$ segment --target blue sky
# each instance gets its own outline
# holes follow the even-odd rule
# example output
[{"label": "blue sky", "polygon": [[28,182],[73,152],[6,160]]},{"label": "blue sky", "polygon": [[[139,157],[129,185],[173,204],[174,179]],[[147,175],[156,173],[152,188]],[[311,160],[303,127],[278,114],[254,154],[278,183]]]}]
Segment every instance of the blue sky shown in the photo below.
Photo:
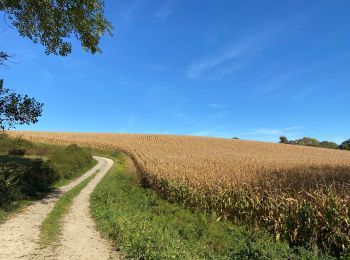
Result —
[{"label": "blue sky", "polygon": [[292,138],[307,136],[339,142],[350,137],[349,103],[350,93],[350,0],[306,1],[299,0],[283,1],[177,0],[106,0],[106,15],[115,28],[113,37],[104,37],[101,42],[103,53],[99,55],[91,55],[83,51],[78,42],[73,41],[73,53],[67,57],[46,56],[41,46],[21,37],[4,23],[0,21],[0,48],[13,55],[13,61],[7,69],[1,69],[0,76],[5,79],[5,86],[30,95],[45,103],[44,113],[38,124],[17,128],[36,130],[181,134],[223,137],[234,137],[266,141],[277,141],[280,134]]}]

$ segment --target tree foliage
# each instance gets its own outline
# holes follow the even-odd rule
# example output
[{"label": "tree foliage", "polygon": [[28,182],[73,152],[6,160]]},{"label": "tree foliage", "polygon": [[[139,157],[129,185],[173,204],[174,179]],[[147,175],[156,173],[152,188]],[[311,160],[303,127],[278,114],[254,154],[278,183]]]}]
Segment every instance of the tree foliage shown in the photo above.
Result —
[{"label": "tree foliage", "polygon": [[350,139],[345,141],[339,146],[339,149],[348,150],[350,150]]},{"label": "tree foliage", "polygon": [[33,98],[31,98],[26,95],[23,96],[12,92],[8,89],[3,86],[3,80],[0,80],[0,130],[12,128],[17,124],[21,125],[26,124],[36,123],[41,115],[42,113],[42,108],[43,104],[38,102]]},{"label": "tree foliage", "polygon": [[339,145],[337,143],[329,141],[320,141],[314,138],[306,137],[305,137],[298,139],[293,140],[289,140],[284,136],[280,136],[279,139],[280,139],[279,143],[289,144],[298,145],[310,146],[326,148],[334,149],[349,150],[350,150],[350,139],[346,141]]},{"label": "tree foliage", "polygon": [[320,141],[314,138],[308,137],[303,137],[303,138],[290,141],[289,142],[289,143],[298,145],[311,146],[317,146],[315,147],[319,146]]},{"label": "tree foliage", "polygon": [[319,146],[324,148],[337,149],[338,149],[338,144],[334,142],[327,141],[323,141],[319,143]]},{"label": "tree foliage", "polygon": [[4,66],[6,61],[8,60],[10,56],[5,52],[1,51],[0,51],[0,66]]},{"label": "tree foliage", "polygon": [[[93,54],[101,51],[99,44],[101,38],[106,32],[111,35],[112,25],[104,16],[104,2],[101,0],[0,0],[0,11],[3,11],[10,22],[18,31],[21,36],[29,38],[35,43],[39,43],[45,47],[45,53],[57,55],[66,56],[72,52],[72,43],[68,40],[73,34],[80,42],[84,49]],[[38,102],[33,98],[29,98],[27,95],[23,96],[12,92],[8,89],[3,87],[3,80],[0,78],[0,130],[12,128],[17,124],[25,124],[36,123],[41,115],[43,104]],[[0,50],[0,66],[4,66],[10,57],[6,52]]]},{"label": "tree foliage", "polygon": [[280,139],[280,143],[288,144],[289,142],[287,138],[288,137],[282,136],[280,136],[279,139]]},{"label": "tree foliage", "polygon": [[101,37],[107,32],[111,35],[112,26],[110,22],[105,18],[103,10],[104,2],[100,0],[6,0],[0,0],[0,11],[5,12],[10,22],[19,32],[21,36],[27,37],[35,43],[39,43],[45,46],[45,50],[46,54],[53,54],[65,56],[71,53],[72,49],[72,44],[67,40],[73,35],[80,41],[84,49],[93,54],[101,51],[98,45]]}]

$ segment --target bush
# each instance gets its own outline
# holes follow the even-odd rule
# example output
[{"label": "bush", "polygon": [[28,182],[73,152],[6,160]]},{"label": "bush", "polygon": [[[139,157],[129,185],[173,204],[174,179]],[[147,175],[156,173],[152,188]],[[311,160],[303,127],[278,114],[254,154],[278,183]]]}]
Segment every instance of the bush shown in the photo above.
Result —
[{"label": "bush", "polygon": [[279,139],[280,139],[280,143],[288,144],[289,142],[287,138],[288,137],[282,136],[280,136]]},{"label": "bush", "polygon": [[291,144],[299,145],[310,146],[318,147],[320,143],[319,140],[318,140],[314,138],[307,137],[303,137],[303,138],[290,141],[288,142]]},{"label": "bush", "polygon": [[6,156],[0,156],[0,207],[5,208],[11,205],[12,202],[29,197],[35,196],[39,193],[48,191],[50,187],[58,178],[57,174],[49,166],[46,162],[40,159],[34,159]]},{"label": "bush", "polygon": [[350,140],[348,142],[343,142],[343,144],[339,146],[338,145],[337,143],[329,141],[320,141],[314,138],[306,137],[300,138],[302,139],[289,140],[284,136],[280,136],[279,139],[280,139],[279,143],[289,144],[298,145],[309,146],[325,148],[334,149],[350,149],[349,143],[350,145]]},{"label": "bush", "polygon": [[323,141],[319,143],[319,146],[323,148],[338,149],[338,144],[337,144],[333,142],[327,141]]},{"label": "bush", "polygon": [[16,149],[10,149],[8,152],[9,155],[15,155],[24,156],[26,152],[26,150],[24,149],[18,149],[14,148]]},{"label": "bush", "polygon": [[22,137],[17,137],[15,138],[10,136],[3,132],[1,133],[0,131],[0,154],[22,155],[20,154],[16,154],[16,151],[13,152],[13,150],[25,150],[25,154],[28,155],[44,156],[48,156],[55,148],[42,144],[33,143],[30,141],[20,138]]},{"label": "bush", "polygon": [[48,162],[51,167],[56,171],[60,178],[69,179],[73,178],[79,175],[87,166],[91,166],[93,162],[92,154],[87,150],[80,147],[74,144],[68,146],[64,149],[60,149],[56,151],[49,157]]},{"label": "bush", "polygon": [[339,147],[339,149],[346,150],[350,150],[350,139],[348,140],[343,142]]}]

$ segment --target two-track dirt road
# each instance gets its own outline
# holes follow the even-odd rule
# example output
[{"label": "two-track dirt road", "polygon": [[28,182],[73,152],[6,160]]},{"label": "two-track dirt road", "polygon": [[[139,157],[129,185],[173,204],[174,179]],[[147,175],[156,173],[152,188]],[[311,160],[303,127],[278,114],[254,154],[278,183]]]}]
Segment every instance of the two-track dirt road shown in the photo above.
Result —
[{"label": "two-track dirt road", "polygon": [[[113,165],[113,161],[107,158],[99,157],[93,157],[98,161],[97,165],[79,178],[67,185],[57,190],[50,194],[44,199],[28,207],[22,212],[14,216],[0,226],[0,259],[102,259],[115,259],[119,257],[113,249],[109,242],[101,238],[100,234],[96,231],[94,222],[91,218],[89,208],[89,199],[92,192],[98,183]],[[67,215],[63,218],[62,235],[59,244],[54,247],[47,249],[41,249],[38,244],[41,224],[46,217],[53,208],[56,202],[64,192],[69,190],[94,173],[98,173],[96,175],[74,200]]]}]

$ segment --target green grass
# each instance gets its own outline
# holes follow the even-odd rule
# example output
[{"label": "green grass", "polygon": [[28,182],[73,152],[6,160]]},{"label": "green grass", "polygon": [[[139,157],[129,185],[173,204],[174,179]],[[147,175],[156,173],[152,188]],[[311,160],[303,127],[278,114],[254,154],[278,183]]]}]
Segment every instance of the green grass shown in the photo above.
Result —
[{"label": "green grass", "polygon": [[91,151],[89,149],[80,147],[76,145],[72,144],[62,149],[58,147],[57,150],[52,153],[48,158],[48,164],[58,175],[59,179],[67,179],[69,180],[75,178],[81,174],[81,169],[87,166],[92,164],[93,160]]},{"label": "green grass", "polygon": [[96,174],[94,174],[89,177],[70,190],[63,194],[63,195],[56,203],[53,209],[47,217],[43,222],[41,228],[40,239],[40,243],[43,247],[53,243],[58,240],[61,230],[61,222],[64,216],[68,211],[71,204],[73,200],[90,181],[90,180],[94,178]]},{"label": "green grass", "polygon": [[95,160],[93,160],[88,163],[88,164],[84,166],[80,169],[78,170],[76,175],[72,178],[69,179],[63,178],[60,179],[53,184],[52,187],[54,189],[64,186],[68,184],[75,179],[79,177],[86,172],[92,168],[97,164],[97,161]]},{"label": "green grass", "polygon": [[154,191],[142,188],[138,182],[138,175],[136,171],[128,168],[122,157],[118,156],[118,161],[110,172],[100,182],[93,193],[91,199],[92,214],[102,234],[114,241],[116,246],[129,258],[142,259],[319,259],[316,255],[301,248],[291,249],[287,243],[277,242],[267,233],[259,229],[238,226],[228,222],[218,220],[211,216],[198,212],[192,212],[178,205],[170,203],[158,197]]},{"label": "green grass", "polygon": [[57,146],[50,145],[44,144],[33,143],[33,142],[23,139],[19,137],[14,138],[9,136],[5,133],[4,132],[0,132],[0,154],[7,154],[10,150],[17,149],[24,149],[26,153],[26,154],[30,154],[31,156],[35,156],[44,157],[51,153],[52,153],[53,150],[57,149]]}]

